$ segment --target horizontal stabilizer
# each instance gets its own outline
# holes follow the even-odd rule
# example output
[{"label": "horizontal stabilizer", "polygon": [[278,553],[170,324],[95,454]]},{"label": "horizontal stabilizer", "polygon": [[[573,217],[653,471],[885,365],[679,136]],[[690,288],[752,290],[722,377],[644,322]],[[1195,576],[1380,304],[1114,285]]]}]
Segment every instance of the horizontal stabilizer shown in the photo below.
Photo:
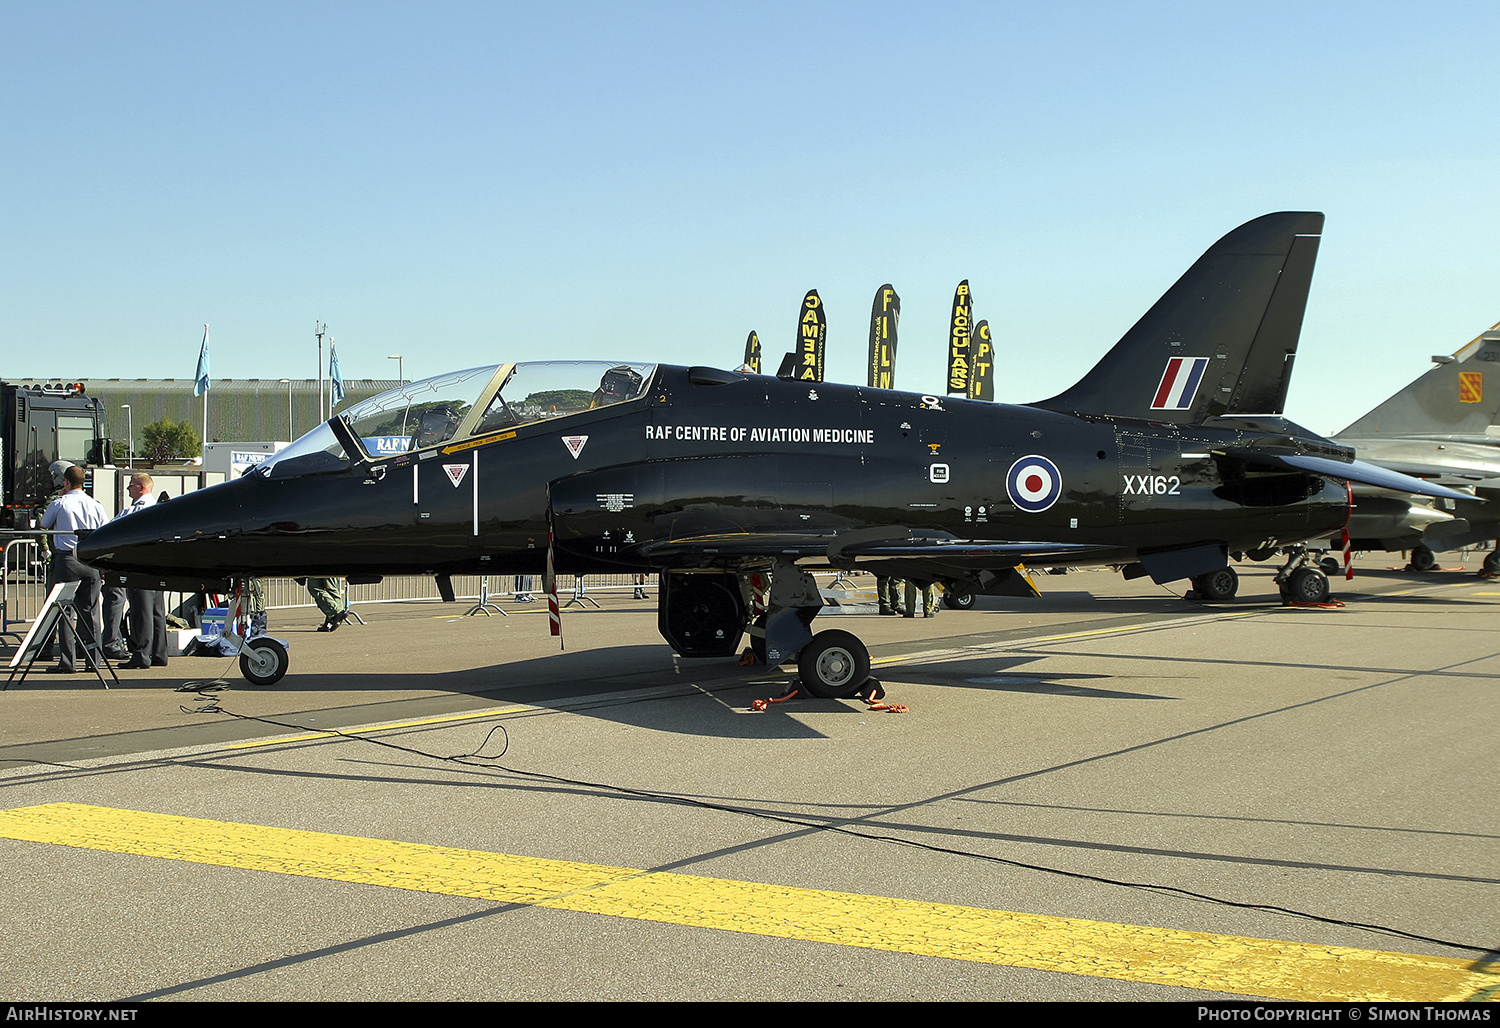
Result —
[{"label": "horizontal stabilizer", "polygon": [[1229,451],[1228,456],[1253,464],[1294,469],[1343,480],[1418,495],[1470,501],[1476,500],[1473,495],[1358,460],[1347,462],[1307,454],[1279,453],[1268,451]]}]

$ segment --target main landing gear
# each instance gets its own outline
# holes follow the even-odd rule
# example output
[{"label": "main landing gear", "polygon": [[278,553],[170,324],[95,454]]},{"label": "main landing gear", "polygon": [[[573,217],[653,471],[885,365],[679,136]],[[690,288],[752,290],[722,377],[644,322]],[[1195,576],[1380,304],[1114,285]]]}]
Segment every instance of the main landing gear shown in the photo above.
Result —
[{"label": "main landing gear", "polygon": [[798,654],[797,661],[799,677],[802,683],[813,695],[826,698],[851,698],[859,694],[870,676],[870,657],[867,649],[859,639],[850,633],[842,630],[827,630],[814,635]]},{"label": "main landing gear", "polygon": [[960,581],[954,581],[946,585],[942,603],[948,608],[954,610],[969,610],[973,608],[978,595],[970,584]]},{"label": "main landing gear", "polygon": [[1235,597],[1238,587],[1238,575],[1234,569],[1227,566],[1216,571],[1190,579],[1198,599],[1210,602],[1227,602]]},{"label": "main landing gear", "polygon": [[1425,545],[1419,544],[1412,549],[1409,562],[1411,570],[1422,572],[1434,571],[1438,566],[1438,560],[1434,552]]},{"label": "main landing gear", "polygon": [[663,572],[658,627],[663,637],[684,657],[730,656],[737,652],[746,629],[750,631],[752,652],[770,666],[796,662],[802,689],[822,698],[850,698],[860,694],[871,680],[869,649],[853,633],[832,629],[813,634],[810,626],[823,604],[813,577],[792,563],[780,563],[773,568],[766,611],[750,623],[751,584],[748,577],[728,572]]},{"label": "main landing gear", "polygon": [[1274,580],[1278,586],[1283,600],[1289,603],[1317,604],[1326,602],[1331,594],[1329,578],[1318,562],[1314,553],[1305,549],[1298,548],[1289,552],[1289,562],[1279,571]]}]

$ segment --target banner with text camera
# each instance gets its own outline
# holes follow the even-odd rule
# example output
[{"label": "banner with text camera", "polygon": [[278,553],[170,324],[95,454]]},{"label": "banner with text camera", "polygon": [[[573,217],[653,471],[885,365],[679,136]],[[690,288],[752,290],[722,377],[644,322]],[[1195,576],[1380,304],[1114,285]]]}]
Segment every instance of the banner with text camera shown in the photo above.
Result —
[{"label": "banner with text camera", "polygon": [[821,300],[815,289],[807,291],[799,315],[797,341],[795,351],[797,358],[794,376],[797,381],[820,382],[824,380],[824,358],[826,339],[826,319]]}]

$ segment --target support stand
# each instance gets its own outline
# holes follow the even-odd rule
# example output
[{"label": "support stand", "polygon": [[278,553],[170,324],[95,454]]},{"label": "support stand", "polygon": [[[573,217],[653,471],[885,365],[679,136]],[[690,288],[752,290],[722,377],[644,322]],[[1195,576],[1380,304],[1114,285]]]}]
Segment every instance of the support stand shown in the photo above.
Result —
[{"label": "support stand", "polygon": [[486,616],[491,616],[491,612],[496,612],[508,618],[508,612],[496,604],[490,602],[488,588],[488,577],[481,577],[479,603],[467,610],[462,616],[469,617],[483,612]]},{"label": "support stand", "polygon": [[587,595],[584,582],[584,576],[577,574],[571,600],[564,604],[562,610],[576,605],[583,607],[590,605],[597,609],[603,609],[599,603]]}]

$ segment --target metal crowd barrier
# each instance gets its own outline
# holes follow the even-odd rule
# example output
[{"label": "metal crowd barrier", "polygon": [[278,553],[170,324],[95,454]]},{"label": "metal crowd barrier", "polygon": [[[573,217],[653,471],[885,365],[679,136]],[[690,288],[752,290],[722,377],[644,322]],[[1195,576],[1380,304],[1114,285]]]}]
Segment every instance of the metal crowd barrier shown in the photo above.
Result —
[{"label": "metal crowd barrier", "polygon": [[[432,576],[392,576],[375,585],[354,585],[348,587],[349,602],[355,604],[440,599]],[[311,606],[312,602],[306,588],[289,579],[264,579],[265,602],[268,609]],[[630,574],[588,575],[586,579],[588,590],[634,589],[634,576]],[[452,580],[456,601],[478,601],[483,591],[481,585],[484,576],[453,576]],[[514,594],[514,575],[490,575],[488,583],[488,596],[491,602],[504,602]],[[558,594],[573,592],[573,575],[559,575]],[[532,575],[531,595],[541,595],[542,575]],[[647,587],[654,589],[656,584],[653,576]]]},{"label": "metal crowd barrier", "polygon": [[[27,537],[8,540],[3,550],[3,592],[0,596],[0,634],[21,637],[10,626],[30,622],[37,614],[46,595],[40,539]],[[391,576],[376,584],[348,586],[348,597],[350,604],[441,600],[431,576]],[[314,605],[306,588],[292,579],[263,579],[267,609],[306,607]],[[586,575],[587,591],[603,593],[635,589],[634,574]],[[456,601],[475,602],[485,594],[484,576],[456,576],[452,579]],[[515,592],[513,575],[490,576],[487,591],[490,602],[508,602]],[[577,593],[574,575],[559,576],[558,589],[560,596]],[[167,609],[175,609],[184,596],[168,592]],[[531,593],[540,597],[542,576],[533,575]],[[658,582],[653,574],[646,585],[653,595]]]},{"label": "metal crowd barrier", "polygon": [[29,622],[35,618],[47,594],[40,538],[23,537],[10,539],[5,543],[0,567],[0,634],[21,637],[21,633],[13,631],[11,626]]}]

